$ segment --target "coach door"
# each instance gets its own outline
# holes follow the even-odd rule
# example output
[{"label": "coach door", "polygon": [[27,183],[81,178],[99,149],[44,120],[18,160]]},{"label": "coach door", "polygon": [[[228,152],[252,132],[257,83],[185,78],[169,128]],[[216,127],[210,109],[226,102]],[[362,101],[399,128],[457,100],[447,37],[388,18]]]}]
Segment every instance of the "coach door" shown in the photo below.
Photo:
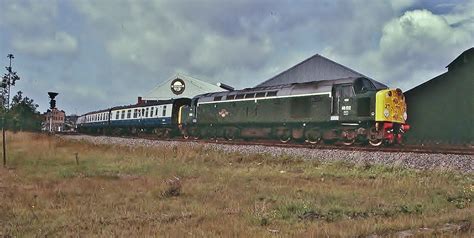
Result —
[{"label": "coach door", "polygon": [[339,120],[344,121],[353,116],[353,100],[354,94],[353,89],[351,84],[344,84],[342,85],[334,85],[332,94],[333,94],[332,113],[331,120]]}]

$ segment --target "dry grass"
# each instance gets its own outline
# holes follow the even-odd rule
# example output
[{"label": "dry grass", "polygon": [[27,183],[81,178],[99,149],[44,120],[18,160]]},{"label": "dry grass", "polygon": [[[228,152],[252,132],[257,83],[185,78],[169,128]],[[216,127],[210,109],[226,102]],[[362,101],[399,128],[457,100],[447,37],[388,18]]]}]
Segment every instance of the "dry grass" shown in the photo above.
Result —
[{"label": "dry grass", "polygon": [[[372,234],[391,234],[396,231],[424,227],[437,227],[449,222],[472,221],[474,212],[472,201],[474,194],[474,176],[439,172],[417,172],[404,169],[374,166],[357,166],[341,163],[326,164],[294,158],[274,158],[264,155],[245,156],[183,146],[178,148],[152,148],[91,145],[85,142],[64,141],[57,138],[34,134],[20,133],[8,135],[8,169],[0,169],[0,236],[136,236],[165,235],[174,237],[189,236],[296,236],[364,236]],[[455,236],[471,236],[471,230]],[[75,153],[78,153],[79,164],[76,164]]]}]

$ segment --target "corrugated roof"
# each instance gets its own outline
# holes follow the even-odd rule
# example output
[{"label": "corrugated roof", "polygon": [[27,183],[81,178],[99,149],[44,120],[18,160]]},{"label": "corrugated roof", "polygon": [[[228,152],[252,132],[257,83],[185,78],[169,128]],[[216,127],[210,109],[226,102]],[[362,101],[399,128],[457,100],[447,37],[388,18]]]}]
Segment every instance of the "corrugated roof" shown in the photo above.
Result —
[{"label": "corrugated roof", "polygon": [[309,58],[281,73],[258,85],[255,87],[261,87],[277,85],[282,85],[294,83],[302,83],[316,81],[346,78],[355,77],[353,78],[362,77],[367,77],[362,74],[322,56],[317,54]]}]

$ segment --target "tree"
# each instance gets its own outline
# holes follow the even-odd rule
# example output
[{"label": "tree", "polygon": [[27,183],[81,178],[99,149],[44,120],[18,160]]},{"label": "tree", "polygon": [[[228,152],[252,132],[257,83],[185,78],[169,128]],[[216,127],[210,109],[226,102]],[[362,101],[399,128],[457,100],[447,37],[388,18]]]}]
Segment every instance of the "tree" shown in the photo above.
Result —
[{"label": "tree", "polygon": [[7,127],[15,131],[21,131],[25,130],[32,131],[37,131],[41,129],[41,123],[42,119],[40,114],[37,110],[38,106],[39,105],[34,103],[34,100],[28,97],[23,97],[23,91],[18,91],[16,95],[12,99],[10,110],[7,115],[8,119]]}]

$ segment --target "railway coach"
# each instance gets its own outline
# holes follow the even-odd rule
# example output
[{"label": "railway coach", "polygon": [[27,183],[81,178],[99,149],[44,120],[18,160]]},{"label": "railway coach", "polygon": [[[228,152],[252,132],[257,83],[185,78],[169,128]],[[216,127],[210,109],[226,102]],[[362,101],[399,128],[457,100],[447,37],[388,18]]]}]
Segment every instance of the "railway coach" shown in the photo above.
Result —
[{"label": "railway coach", "polygon": [[227,92],[211,93],[200,95],[193,98],[190,105],[183,105],[180,109],[178,120],[179,127],[185,138],[192,137],[223,137],[229,140],[236,138],[276,138],[283,142],[287,142],[291,139],[316,143],[322,140],[329,142],[341,141],[344,145],[351,145],[356,142],[367,142],[374,146],[378,146],[384,143],[390,144],[402,141],[403,133],[410,128],[405,122],[407,118],[405,99],[400,89],[390,89],[386,86],[374,80],[363,77],[353,77],[347,78],[276,86],[260,87]]},{"label": "railway coach", "polygon": [[190,103],[190,99],[186,98],[179,98],[181,99],[164,100],[125,106],[120,106],[98,111],[88,113],[81,116],[77,119],[77,128],[78,132],[92,134],[106,134],[119,135],[128,134],[135,135],[143,133],[154,134],[160,137],[167,137],[180,134],[177,125],[178,112],[180,107]]}]

